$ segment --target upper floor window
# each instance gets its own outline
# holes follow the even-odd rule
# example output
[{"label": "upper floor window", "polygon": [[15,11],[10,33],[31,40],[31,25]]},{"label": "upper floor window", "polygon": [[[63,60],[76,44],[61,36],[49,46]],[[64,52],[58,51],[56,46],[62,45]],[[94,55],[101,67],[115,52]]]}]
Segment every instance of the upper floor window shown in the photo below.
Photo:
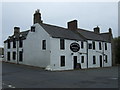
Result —
[{"label": "upper floor window", "polygon": [[14,38],[13,43],[13,48],[16,48],[16,42]]},{"label": "upper floor window", "polygon": [[35,32],[35,26],[31,26],[31,32]]},{"label": "upper floor window", "polygon": [[93,50],[95,50],[95,41],[93,41]]},{"label": "upper floor window", "polygon": [[81,56],[81,63],[84,63],[84,56]]},{"label": "upper floor window", "polygon": [[46,40],[42,40],[42,49],[45,50],[46,50]]},{"label": "upper floor window", "polygon": [[103,49],[102,48],[101,42],[99,42],[99,50]]},{"label": "upper floor window", "polygon": [[107,43],[105,43],[105,50],[107,50]]},{"label": "upper floor window", "polygon": [[81,48],[84,48],[84,43],[85,42],[81,41]]},{"label": "upper floor window", "polygon": [[19,47],[23,47],[23,40],[20,39],[19,42]]},{"label": "upper floor window", "polygon": [[88,45],[89,50],[90,49],[92,49],[92,44],[90,42]]},{"label": "upper floor window", "polygon": [[65,40],[64,39],[60,39],[60,49],[63,50],[65,49]]},{"label": "upper floor window", "polygon": [[61,56],[61,67],[64,66],[65,66],[65,56]]},{"label": "upper floor window", "polygon": [[96,58],[97,57],[93,56],[93,64],[96,64]]},{"label": "upper floor window", "polygon": [[8,39],[7,48],[10,49],[10,41]]}]

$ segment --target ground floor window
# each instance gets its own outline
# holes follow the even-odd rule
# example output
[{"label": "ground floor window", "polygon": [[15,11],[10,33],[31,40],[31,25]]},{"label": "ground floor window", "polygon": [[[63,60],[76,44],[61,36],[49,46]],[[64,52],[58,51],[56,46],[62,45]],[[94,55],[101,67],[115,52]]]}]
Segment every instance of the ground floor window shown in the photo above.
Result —
[{"label": "ground floor window", "polygon": [[60,58],[61,62],[61,67],[64,66],[65,66],[65,56],[61,56],[61,60]]},{"label": "ground floor window", "polygon": [[97,57],[93,56],[93,64],[96,64],[96,58]]},{"label": "ground floor window", "polygon": [[105,61],[107,64],[107,55],[105,55]]},{"label": "ground floor window", "polygon": [[10,61],[10,52],[7,52],[7,60]]},{"label": "ground floor window", "polygon": [[21,51],[19,51],[19,61],[21,61],[22,63],[23,59],[23,52]]},{"label": "ground floor window", "polygon": [[13,52],[13,60],[16,60],[16,52]]},{"label": "ground floor window", "polygon": [[81,56],[81,63],[84,63],[84,56]]}]

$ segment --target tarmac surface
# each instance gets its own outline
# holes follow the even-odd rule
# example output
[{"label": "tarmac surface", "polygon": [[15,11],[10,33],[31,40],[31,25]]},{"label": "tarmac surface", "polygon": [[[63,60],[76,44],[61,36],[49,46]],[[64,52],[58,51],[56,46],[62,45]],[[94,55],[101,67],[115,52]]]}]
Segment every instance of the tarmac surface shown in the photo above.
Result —
[{"label": "tarmac surface", "polygon": [[78,70],[64,71],[57,71],[53,72],[49,71],[45,71],[45,70],[40,68],[27,66],[23,65],[12,64],[3,62],[3,64],[1,61],[0,63],[2,63],[2,88],[118,88],[118,68],[117,66],[105,68],[89,69]]}]

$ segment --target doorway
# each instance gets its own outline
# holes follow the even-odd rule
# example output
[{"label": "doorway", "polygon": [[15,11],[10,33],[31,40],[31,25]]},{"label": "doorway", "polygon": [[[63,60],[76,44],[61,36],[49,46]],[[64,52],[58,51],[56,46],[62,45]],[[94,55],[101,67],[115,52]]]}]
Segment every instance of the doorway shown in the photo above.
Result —
[{"label": "doorway", "polygon": [[73,57],[74,63],[74,69],[78,68],[77,67],[77,56],[75,56]]},{"label": "doorway", "polygon": [[102,67],[102,55],[100,55],[100,67]]}]

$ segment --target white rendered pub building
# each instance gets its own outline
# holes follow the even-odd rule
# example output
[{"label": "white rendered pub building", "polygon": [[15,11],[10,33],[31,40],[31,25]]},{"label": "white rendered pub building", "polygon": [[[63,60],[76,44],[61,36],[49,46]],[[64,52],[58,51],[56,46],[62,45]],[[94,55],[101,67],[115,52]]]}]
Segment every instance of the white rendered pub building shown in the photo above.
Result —
[{"label": "white rendered pub building", "polygon": [[20,32],[20,28],[18,27],[14,27],[14,31],[13,35],[9,36],[4,42],[4,61],[19,64],[29,65],[33,66],[42,67],[48,70],[54,71],[59,70],[65,70],[82,69],[93,68],[104,67],[108,67],[112,66],[112,57],[111,53],[112,53],[111,47],[112,31],[109,27],[108,32],[104,33],[100,33],[100,29],[99,27],[95,27],[92,32],[84,29],[82,29],[77,27],[77,20],[74,20],[67,23],[67,28],[57,26],[43,23],[41,19],[41,14],[39,10],[36,10],[34,14],[33,24],[30,28],[29,30],[24,31]]}]

